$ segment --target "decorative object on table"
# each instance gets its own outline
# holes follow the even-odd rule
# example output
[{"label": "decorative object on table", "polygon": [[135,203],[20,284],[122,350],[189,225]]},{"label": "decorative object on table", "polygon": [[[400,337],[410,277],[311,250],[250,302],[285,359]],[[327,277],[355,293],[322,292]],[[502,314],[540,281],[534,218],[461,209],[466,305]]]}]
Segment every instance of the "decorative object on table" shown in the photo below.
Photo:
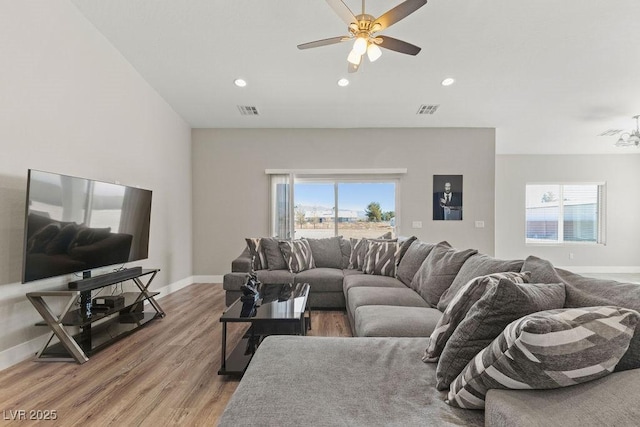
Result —
[{"label": "decorative object on table", "polygon": [[433,220],[463,220],[463,175],[433,175]]},{"label": "decorative object on table", "polygon": [[252,270],[247,277],[247,282],[240,287],[243,294],[240,299],[243,303],[247,302],[251,302],[253,305],[259,299],[260,295],[259,288],[261,284],[257,277],[257,274]]}]

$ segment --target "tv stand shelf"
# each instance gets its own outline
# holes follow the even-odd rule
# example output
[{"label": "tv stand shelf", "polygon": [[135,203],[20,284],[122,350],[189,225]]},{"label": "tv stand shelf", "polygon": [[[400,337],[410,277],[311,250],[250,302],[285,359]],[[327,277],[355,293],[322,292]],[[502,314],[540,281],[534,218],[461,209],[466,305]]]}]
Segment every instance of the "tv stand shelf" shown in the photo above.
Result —
[{"label": "tv stand shelf", "polygon": [[[153,320],[164,317],[165,313],[155,299],[159,292],[148,292],[149,286],[160,269],[138,270],[135,276],[124,279],[121,272],[100,276],[99,284],[93,279],[90,289],[35,292],[27,293],[27,297],[43,318],[44,322],[37,322],[37,326],[50,326],[51,332],[44,346],[36,355],[36,361],[75,361],[82,364],[87,361],[89,356],[115,342],[129,335]],[[84,303],[80,308],[73,308],[79,299],[84,302],[91,301],[91,291],[121,282],[124,280],[132,280],[140,290],[136,292],[125,292],[121,294],[124,298],[124,305],[103,311],[91,310],[87,316]],[[67,297],[67,302],[60,314],[56,316],[44,299],[50,297]],[[150,304],[155,312],[142,312],[145,301]],[[79,333],[71,334],[67,328],[79,329]],[[145,284],[140,278],[144,276],[149,276]],[[60,341],[52,344],[54,336]]]}]

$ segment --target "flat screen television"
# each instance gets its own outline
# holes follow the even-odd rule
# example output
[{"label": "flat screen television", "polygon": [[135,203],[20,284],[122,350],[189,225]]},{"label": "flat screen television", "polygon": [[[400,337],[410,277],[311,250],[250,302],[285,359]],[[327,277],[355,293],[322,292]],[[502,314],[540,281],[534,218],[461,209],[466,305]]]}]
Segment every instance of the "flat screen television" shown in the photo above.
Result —
[{"label": "flat screen television", "polygon": [[72,273],[87,271],[96,268],[146,259],[148,255],[152,191],[144,189],[30,169],[28,175],[23,260],[22,283]]}]

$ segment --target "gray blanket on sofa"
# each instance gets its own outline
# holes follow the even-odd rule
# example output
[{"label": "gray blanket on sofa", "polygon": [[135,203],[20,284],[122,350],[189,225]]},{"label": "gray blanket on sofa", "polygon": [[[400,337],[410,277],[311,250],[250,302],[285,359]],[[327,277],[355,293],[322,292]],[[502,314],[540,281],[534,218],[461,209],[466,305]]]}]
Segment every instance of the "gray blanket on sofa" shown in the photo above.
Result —
[{"label": "gray blanket on sofa", "polygon": [[[350,338],[274,336],[265,339],[253,359],[244,378],[228,405],[220,421],[221,426],[253,425],[276,426],[310,425],[337,426],[479,426],[484,424],[484,412],[452,408],[444,402],[445,393],[435,390],[435,364],[425,364],[420,360],[429,338]],[[261,399],[265,396],[270,396],[266,402]]]}]

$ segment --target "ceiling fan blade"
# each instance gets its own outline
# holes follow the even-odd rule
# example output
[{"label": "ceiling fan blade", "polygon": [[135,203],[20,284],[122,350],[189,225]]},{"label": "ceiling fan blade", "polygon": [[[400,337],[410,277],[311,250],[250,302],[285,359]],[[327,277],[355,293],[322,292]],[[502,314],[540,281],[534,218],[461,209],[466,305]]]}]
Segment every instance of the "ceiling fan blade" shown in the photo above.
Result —
[{"label": "ceiling fan blade", "polygon": [[382,40],[379,44],[379,46],[384,48],[406,54],[413,55],[417,55],[421,50],[421,48],[412,44],[387,36],[378,36],[377,38]]},{"label": "ceiling fan blade", "polygon": [[301,44],[297,45],[298,49],[305,49],[312,48],[329,45],[339,43],[343,41],[349,40],[349,37],[340,36],[336,37],[325,39],[315,41]]},{"label": "ceiling fan blade", "polygon": [[329,5],[340,18],[348,25],[352,23],[357,23],[357,20],[354,14],[342,0],[325,0]]},{"label": "ceiling fan blade", "polygon": [[353,64],[350,62],[348,62],[348,73],[354,73],[358,71],[360,64]]},{"label": "ceiling fan blade", "polygon": [[376,29],[373,31],[380,31],[403,19],[427,3],[427,0],[406,0],[406,1],[386,12],[374,21],[373,27]]}]

